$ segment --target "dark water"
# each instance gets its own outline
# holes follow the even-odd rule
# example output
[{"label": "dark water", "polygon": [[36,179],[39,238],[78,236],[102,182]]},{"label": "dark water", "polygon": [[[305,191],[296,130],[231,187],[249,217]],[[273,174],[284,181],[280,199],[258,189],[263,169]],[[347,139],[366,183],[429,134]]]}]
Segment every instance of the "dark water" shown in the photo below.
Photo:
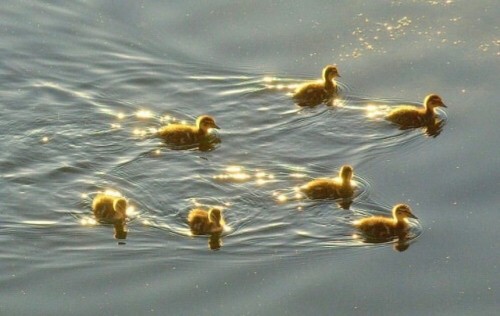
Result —
[{"label": "dark water", "polygon": [[[500,10],[496,1],[371,1],[292,3],[275,1],[241,3],[221,1],[164,4],[141,1],[4,1],[0,13],[0,106],[2,113],[0,163],[0,233],[1,261],[0,314],[5,315],[167,315],[278,315],[329,314],[390,315],[494,315],[499,306],[498,192],[500,160],[498,118],[499,52],[498,21]],[[394,250],[396,243],[366,244],[353,236],[352,220],[374,213],[388,214],[392,204],[407,202],[421,220],[413,225],[410,246],[403,252]],[[210,151],[173,151],[148,135],[167,118],[189,121],[206,112],[216,117],[222,142]],[[315,177],[334,176],[342,164],[353,164],[359,190],[348,212],[332,201],[315,202],[294,199],[294,188]],[[380,113],[397,104],[419,104],[431,91],[440,94],[449,108],[438,113],[444,122],[441,130],[427,135],[424,130],[400,130],[380,119]],[[289,97],[289,86],[319,76],[323,65],[336,63],[339,68],[342,94],[332,105],[300,110]],[[117,190],[132,202],[127,238],[122,244],[113,238],[113,227],[94,223],[90,208],[93,194],[108,189]],[[229,228],[218,251],[208,250],[209,237],[190,237],[185,220],[190,207],[222,205]]]}]

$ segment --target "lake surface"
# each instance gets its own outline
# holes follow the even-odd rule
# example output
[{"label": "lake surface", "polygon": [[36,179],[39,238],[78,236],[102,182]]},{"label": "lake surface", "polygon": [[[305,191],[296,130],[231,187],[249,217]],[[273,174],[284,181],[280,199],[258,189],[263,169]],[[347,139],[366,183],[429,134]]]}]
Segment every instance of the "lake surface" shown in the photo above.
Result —
[{"label": "lake surface", "polygon": [[[500,148],[498,142],[500,47],[498,1],[343,1],[285,2],[186,1],[171,3],[140,1],[5,1],[0,12],[0,136],[0,315],[406,315],[497,315],[500,296],[498,230],[499,220]],[[357,238],[351,221],[373,214],[388,214],[395,203],[408,203],[420,220],[412,222],[411,241],[403,247],[394,242],[371,244]],[[193,122],[201,113],[215,116],[221,141],[210,150],[172,150],[150,135],[167,121]],[[312,201],[296,197],[295,188],[314,178],[335,176],[343,164],[353,165],[358,191],[348,211],[333,201]],[[438,93],[449,107],[437,113],[444,123],[439,130],[429,133],[422,129],[400,130],[379,115],[397,104],[420,104],[428,93]],[[289,96],[294,85],[319,78],[325,64],[338,65],[340,94],[332,104],[300,109]],[[93,195],[104,190],[116,190],[130,201],[127,239],[115,240],[112,226],[96,223],[90,208]],[[191,236],[185,219],[190,209],[197,206],[222,206],[228,227],[220,240]]]}]

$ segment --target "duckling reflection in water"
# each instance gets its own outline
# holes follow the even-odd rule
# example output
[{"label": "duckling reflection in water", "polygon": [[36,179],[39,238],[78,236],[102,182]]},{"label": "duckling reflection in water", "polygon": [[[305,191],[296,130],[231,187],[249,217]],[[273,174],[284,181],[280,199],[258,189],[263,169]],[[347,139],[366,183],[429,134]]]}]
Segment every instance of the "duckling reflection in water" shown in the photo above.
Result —
[{"label": "duckling reflection in water", "polygon": [[336,67],[332,65],[327,65],[323,70],[323,82],[309,82],[302,85],[297,88],[293,94],[293,98],[299,106],[314,106],[327,101],[333,98],[337,91],[337,85],[334,79],[335,78],[340,76]]},{"label": "duckling reflection in water", "polygon": [[219,233],[215,233],[210,235],[208,245],[210,250],[216,250],[220,249],[223,243],[221,238],[221,234]]},{"label": "duckling reflection in water", "polygon": [[386,119],[391,122],[400,125],[403,129],[406,128],[425,127],[426,126],[436,124],[436,117],[434,109],[437,107],[447,107],[439,96],[435,94],[431,94],[426,97],[423,104],[424,106],[419,108],[414,106],[400,106],[394,109],[387,114]]},{"label": "duckling reflection in water", "polygon": [[407,236],[410,228],[408,218],[418,219],[412,212],[409,206],[405,204],[396,204],[392,210],[392,218],[380,216],[374,216],[362,219],[354,222],[354,226],[364,234],[367,242],[376,242],[376,240],[390,240],[397,237],[404,240]]},{"label": "duckling reflection in water", "polygon": [[[333,179],[315,179],[300,187],[300,189],[308,198],[313,199],[341,198],[348,199],[353,196],[355,188],[351,181],[353,176],[353,168],[349,165],[343,165],[339,172],[339,176]],[[350,202],[346,205],[349,206]]]},{"label": "duckling reflection in water", "polygon": [[128,232],[127,232],[125,223],[123,220],[122,222],[118,222],[113,224],[114,228],[114,238],[116,239],[123,240],[127,238],[127,236]]},{"label": "duckling reflection in water", "polygon": [[215,119],[208,115],[202,115],[197,118],[195,126],[182,124],[171,124],[158,129],[157,136],[163,139],[168,144],[176,146],[192,146],[205,145],[210,140],[209,133],[209,129],[219,129],[219,126],[215,123]]},{"label": "duckling reflection in water", "polygon": [[207,211],[202,209],[197,208],[190,211],[188,215],[188,223],[190,228],[193,235],[199,235],[218,234],[222,233],[225,223],[220,209],[216,208],[211,208]]}]

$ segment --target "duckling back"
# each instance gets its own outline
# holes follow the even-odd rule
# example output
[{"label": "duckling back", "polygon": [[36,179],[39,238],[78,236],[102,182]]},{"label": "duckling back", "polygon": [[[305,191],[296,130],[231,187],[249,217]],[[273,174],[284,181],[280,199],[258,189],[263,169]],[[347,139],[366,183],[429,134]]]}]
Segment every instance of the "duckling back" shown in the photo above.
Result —
[{"label": "duckling back", "polygon": [[210,219],[209,212],[201,209],[192,209],[188,215],[188,223],[190,227],[191,231],[194,235],[202,235],[207,234],[222,233],[223,228],[220,222],[215,222]]},{"label": "duckling back", "polygon": [[305,185],[300,188],[303,193],[310,199],[319,199],[336,198],[338,197],[337,190],[336,186],[333,180],[327,179],[317,179],[309,182]]},{"label": "duckling back", "polygon": [[412,106],[401,106],[392,110],[386,117],[387,120],[393,123],[400,125],[404,127],[420,127],[432,122],[434,119],[434,115],[427,115],[424,109],[420,109]]},{"label": "duckling back", "polygon": [[315,106],[327,101],[334,95],[334,91],[332,89],[331,91],[325,90],[323,83],[307,83],[297,88],[293,96],[294,101],[300,106]]},{"label": "duckling back", "polygon": [[351,198],[354,193],[354,189],[349,183],[343,184],[341,179],[336,178],[334,179],[319,179],[313,180],[309,182],[305,185],[300,188],[303,193],[310,199],[347,198]]},{"label": "duckling back", "polygon": [[355,226],[366,235],[373,238],[378,238],[383,239],[393,237],[398,235],[405,231],[406,226],[404,224],[398,226],[391,218],[387,218],[378,216],[377,217],[373,217],[362,219],[356,222]]},{"label": "duckling back", "polygon": [[[110,221],[117,221],[125,219],[125,212],[127,205],[127,203],[125,199],[121,197],[117,197],[103,194],[97,194],[93,201],[92,205],[92,209],[95,217],[99,220]],[[117,209],[117,205],[119,205],[119,209]]]},{"label": "duckling back", "polygon": [[192,126],[177,124],[172,124],[164,127],[158,130],[157,135],[161,138],[166,142],[170,144],[179,146],[196,144],[200,142],[201,136],[196,128]]}]

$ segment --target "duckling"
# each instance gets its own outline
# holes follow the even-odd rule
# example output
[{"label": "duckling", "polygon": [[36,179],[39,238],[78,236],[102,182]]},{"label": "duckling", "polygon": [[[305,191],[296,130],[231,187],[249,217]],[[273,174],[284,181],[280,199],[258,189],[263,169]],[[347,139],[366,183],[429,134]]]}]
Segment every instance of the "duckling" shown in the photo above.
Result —
[{"label": "duckling", "polygon": [[158,130],[157,136],[163,139],[168,143],[174,145],[180,146],[187,145],[193,145],[198,144],[202,142],[207,139],[208,131],[212,128],[219,129],[219,126],[215,123],[215,119],[213,117],[206,115],[202,115],[197,118],[196,122],[196,126],[180,124],[171,124],[163,127]]},{"label": "duckling", "polygon": [[414,127],[422,127],[431,124],[435,122],[435,115],[434,108],[439,107],[447,107],[439,96],[435,94],[430,94],[425,98],[423,103],[424,107],[419,108],[412,106],[400,106],[390,111],[386,118],[389,121],[407,128]]},{"label": "duckling", "polygon": [[223,231],[224,221],[222,217],[221,210],[217,208],[211,208],[207,211],[197,208],[190,211],[188,215],[188,223],[193,234],[196,235],[219,234]]},{"label": "duckling", "polygon": [[100,193],[95,196],[92,205],[92,209],[95,217],[99,220],[116,223],[117,222],[124,222],[126,217],[126,211],[128,204],[125,198]]},{"label": "duckling", "polygon": [[394,237],[400,237],[400,239],[405,237],[410,227],[407,218],[411,218],[418,219],[412,212],[409,206],[405,204],[396,204],[392,210],[392,218],[380,216],[374,216],[362,219],[354,222],[354,226],[357,228],[369,237],[383,239]]},{"label": "duckling", "polygon": [[341,198],[349,198],[353,196],[355,187],[351,182],[353,175],[353,168],[349,165],[345,165],[341,167],[339,172],[339,176],[333,179],[316,179],[309,182],[301,187],[300,189],[307,197],[312,199]]},{"label": "duckling", "polygon": [[327,65],[323,70],[323,82],[308,82],[298,87],[293,94],[293,98],[299,106],[314,106],[326,101],[332,98],[337,91],[337,86],[334,78],[340,76],[336,67],[332,65]]}]

